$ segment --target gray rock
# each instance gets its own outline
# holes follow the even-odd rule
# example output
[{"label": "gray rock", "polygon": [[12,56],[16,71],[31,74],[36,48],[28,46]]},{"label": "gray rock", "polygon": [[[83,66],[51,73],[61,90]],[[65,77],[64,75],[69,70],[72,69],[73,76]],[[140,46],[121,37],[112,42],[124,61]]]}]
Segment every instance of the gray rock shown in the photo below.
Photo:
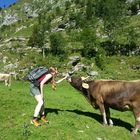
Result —
[{"label": "gray rock", "polygon": [[98,74],[99,73],[95,71],[91,71],[87,73],[89,76],[97,76]]}]

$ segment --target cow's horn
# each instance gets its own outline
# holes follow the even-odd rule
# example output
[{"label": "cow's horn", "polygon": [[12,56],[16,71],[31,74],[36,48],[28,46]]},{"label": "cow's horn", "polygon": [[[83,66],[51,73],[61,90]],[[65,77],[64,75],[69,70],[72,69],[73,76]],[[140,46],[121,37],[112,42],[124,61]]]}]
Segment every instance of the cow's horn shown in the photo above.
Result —
[{"label": "cow's horn", "polygon": [[85,80],[90,77],[88,76],[86,77],[81,77],[82,80]]},{"label": "cow's horn", "polygon": [[82,83],[82,87],[86,89],[90,88],[88,87],[90,86],[86,83]]}]

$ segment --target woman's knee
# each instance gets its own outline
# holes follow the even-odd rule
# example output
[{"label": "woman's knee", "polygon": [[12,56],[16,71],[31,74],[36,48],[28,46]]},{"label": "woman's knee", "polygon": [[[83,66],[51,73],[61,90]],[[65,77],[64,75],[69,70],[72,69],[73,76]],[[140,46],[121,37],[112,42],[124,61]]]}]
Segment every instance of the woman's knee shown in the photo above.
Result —
[{"label": "woman's knee", "polygon": [[41,106],[43,106],[44,102],[43,100],[39,100],[38,104]]},{"label": "woman's knee", "polygon": [[35,98],[37,101],[39,105],[40,103],[41,107],[44,103],[44,102],[41,95],[36,95]]}]

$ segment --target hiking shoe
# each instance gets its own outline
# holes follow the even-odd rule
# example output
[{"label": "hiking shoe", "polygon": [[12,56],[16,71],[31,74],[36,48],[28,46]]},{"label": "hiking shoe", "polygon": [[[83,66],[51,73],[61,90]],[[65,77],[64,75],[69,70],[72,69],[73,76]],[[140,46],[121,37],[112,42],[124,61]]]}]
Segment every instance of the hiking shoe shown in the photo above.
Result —
[{"label": "hiking shoe", "polygon": [[38,127],[38,126],[42,126],[41,125],[38,121],[37,119],[33,119],[32,121],[31,119],[31,124],[33,124]]},{"label": "hiking shoe", "polygon": [[46,116],[42,116],[41,119],[44,123],[49,123],[49,121],[44,117]]}]

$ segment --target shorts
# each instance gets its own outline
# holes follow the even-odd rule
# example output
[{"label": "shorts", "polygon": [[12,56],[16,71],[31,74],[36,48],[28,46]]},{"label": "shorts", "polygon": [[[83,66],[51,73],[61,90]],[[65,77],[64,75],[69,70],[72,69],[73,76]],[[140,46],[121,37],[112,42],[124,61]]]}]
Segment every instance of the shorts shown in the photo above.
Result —
[{"label": "shorts", "polygon": [[35,86],[32,82],[30,85],[30,95],[34,96],[42,94],[40,92],[40,87]]}]

